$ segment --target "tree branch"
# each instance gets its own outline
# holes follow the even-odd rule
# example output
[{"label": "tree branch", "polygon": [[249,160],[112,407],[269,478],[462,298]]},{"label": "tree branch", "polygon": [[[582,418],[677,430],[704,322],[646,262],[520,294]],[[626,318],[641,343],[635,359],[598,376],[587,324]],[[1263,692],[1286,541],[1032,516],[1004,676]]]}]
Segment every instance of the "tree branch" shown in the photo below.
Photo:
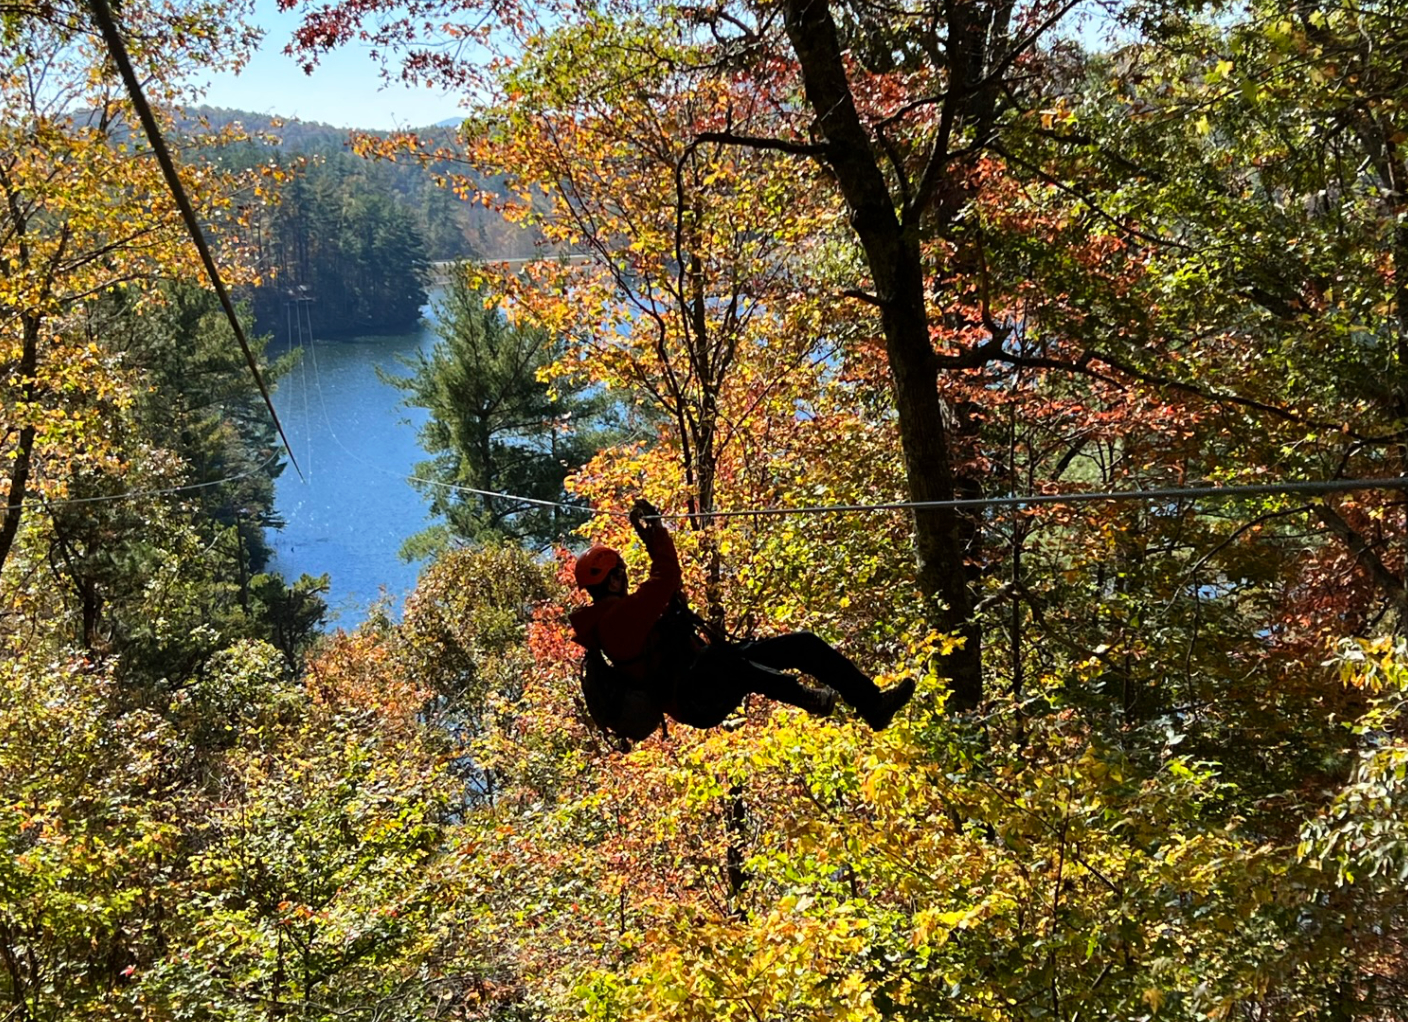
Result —
[{"label": "tree branch", "polygon": [[1330,506],[1322,504],[1315,507],[1315,515],[1328,529],[1342,539],[1359,561],[1367,568],[1374,579],[1394,600],[1401,607],[1408,604],[1408,592],[1403,581],[1388,568],[1373,550],[1370,544],[1341,516]]},{"label": "tree branch", "polygon": [[[1006,338],[995,336],[981,345],[963,351],[957,355],[933,355],[934,370],[978,368],[994,361],[1017,367],[1050,369],[1084,374],[1116,386],[1122,386],[1115,380],[1090,368],[1090,362],[1102,363],[1140,382],[1181,391],[1210,402],[1231,404],[1263,412],[1285,421],[1321,429],[1343,431],[1345,423],[1311,419],[1290,410],[1255,399],[1232,393],[1218,391],[1143,370],[1115,356],[1096,351],[1087,351],[1074,361],[1014,354],[1003,350],[1001,342]],[[1377,443],[1394,438],[1364,437],[1353,431],[1345,434],[1364,443]]]},{"label": "tree branch", "polygon": [[802,143],[781,139],[764,137],[741,135],[730,132],[703,132],[695,137],[695,143],[705,143],[710,142],[817,158],[823,158],[828,154],[829,148],[826,144]]},{"label": "tree branch", "polygon": [[1030,161],[997,144],[992,144],[991,149],[1002,157],[1020,165],[1037,176],[1047,184],[1073,197],[1086,206],[1100,218],[1112,224],[1122,233],[1158,245],[1171,247],[1190,252],[1195,251],[1194,247],[1170,238],[1150,234],[1128,226],[1117,217],[1096,204],[1093,199],[1061,181]]},{"label": "tree branch", "polygon": [[1002,349],[1003,345],[1010,334],[1010,330],[1005,332],[994,332],[990,338],[980,345],[962,350],[956,356],[937,353],[933,355],[934,370],[979,368],[993,361],[1008,361]]},{"label": "tree branch", "polygon": [[[1083,357],[1103,363],[1142,382],[1163,386],[1189,393],[1209,401],[1220,403],[1228,403],[1264,412],[1286,421],[1321,429],[1340,430],[1345,424],[1312,420],[1286,409],[1255,399],[1231,393],[1220,392],[1175,379],[1144,371],[1111,355],[1092,351]],[[1358,435],[1351,432],[1350,436],[1359,439]]]}]

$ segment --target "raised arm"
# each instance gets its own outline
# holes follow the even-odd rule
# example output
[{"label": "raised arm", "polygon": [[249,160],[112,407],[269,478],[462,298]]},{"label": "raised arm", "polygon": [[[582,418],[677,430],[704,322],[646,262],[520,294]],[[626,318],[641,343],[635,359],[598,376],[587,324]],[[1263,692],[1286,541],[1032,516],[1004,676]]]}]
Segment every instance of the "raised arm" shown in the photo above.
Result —
[{"label": "raised arm", "polygon": [[618,663],[640,655],[651,630],[666,612],[675,594],[680,590],[682,578],[678,557],[670,534],[658,518],[658,512],[646,502],[638,500],[631,514],[631,522],[646,547],[651,559],[649,575],[631,594],[612,602],[602,621],[600,631],[603,647],[609,656]]},{"label": "raised arm", "polygon": [[628,599],[634,603],[632,614],[649,618],[652,624],[663,614],[673,596],[682,586],[682,574],[672,537],[660,519],[658,511],[645,500],[637,500],[631,511],[630,520],[646,548],[651,560],[651,567],[647,578]]}]

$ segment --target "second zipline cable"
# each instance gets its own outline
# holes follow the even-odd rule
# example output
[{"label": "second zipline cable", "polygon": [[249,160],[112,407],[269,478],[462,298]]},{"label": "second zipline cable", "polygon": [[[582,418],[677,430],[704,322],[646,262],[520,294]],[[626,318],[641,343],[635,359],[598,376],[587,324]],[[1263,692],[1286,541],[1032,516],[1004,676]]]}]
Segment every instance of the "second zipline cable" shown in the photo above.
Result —
[{"label": "second zipline cable", "polygon": [[1408,489],[1408,476],[1372,479],[1295,481],[1263,484],[1208,485],[1140,490],[1052,493],[984,498],[969,498],[935,501],[902,501],[872,504],[846,504],[669,514],[660,515],[662,519],[682,519],[880,511],[885,510],[958,509],[1100,502],[1176,500],[1213,497],[1220,498],[1305,493],[1327,493],[1377,489]]},{"label": "second zipline cable", "polygon": [[[1408,490],[1408,476],[1369,479],[1296,481],[1258,484],[1214,485],[1149,489],[1040,494],[983,498],[968,498],[939,501],[902,501],[871,504],[845,504],[661,514],[663,520],[682,520],[708,518],[750,517],[935,509],[970,509],[1051,504],[1072,504],[1098,502],[1179,500],[1202,498],[1228,499],[1237,497],[1346,492],[1377,489]],[[602,510],[424,479],[417,476],[404,476],[408,480],[468,493],[544,506],[560,507],[582,513],[626,518],[627,512]]]}]

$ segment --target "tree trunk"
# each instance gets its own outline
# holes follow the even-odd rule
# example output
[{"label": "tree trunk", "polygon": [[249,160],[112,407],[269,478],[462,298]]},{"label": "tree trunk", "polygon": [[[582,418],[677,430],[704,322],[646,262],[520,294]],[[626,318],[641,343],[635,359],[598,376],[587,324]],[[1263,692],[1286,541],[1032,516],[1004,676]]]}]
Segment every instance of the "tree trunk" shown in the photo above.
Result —
[{"label": "tree trunk", "polygon": [[[31,467],[36,428],[29,424],[20,430],[10,472],[10,484],[0,530],[0,570],[4,566],[13,547],[21,518]],[[18,371],[20,378],[25,381],[25,403],[32,403],[36,394],[35,375],[37,371],[40,322],[37,316],[28,314],[24,316],[22,353]]]},{"label": "tree trunk", "polygon": [[[950,440],[945,423],[945,410],[937,388],[936,368],[925,304],[924,278],[917,230],[902,225],[869,137],[859,119],[846,76],[836,28],[825,0],[784,0],[785,27],[802,69],[806,96],[825,146],[824,160],[831,169],[847,202],[872,275],[887,348],[910,495],[914,501],[945,501],[955,499]],[[940,669],[950,677],[955,709],[972,709],[982,698],[981,637],[973,617],[973,603],[967,579],[965,539],[974,528],[954,509],[927,509],[914,512],[918,582],[937,628],[960,635],[964,645],[944,659]]]}]

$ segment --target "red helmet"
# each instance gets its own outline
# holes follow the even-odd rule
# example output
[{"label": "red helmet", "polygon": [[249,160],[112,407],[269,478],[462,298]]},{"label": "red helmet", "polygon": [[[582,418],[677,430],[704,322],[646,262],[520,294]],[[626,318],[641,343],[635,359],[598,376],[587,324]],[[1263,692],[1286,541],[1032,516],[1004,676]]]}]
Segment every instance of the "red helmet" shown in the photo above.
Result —
[{"label": "red helmet", "polygon": [[623,563],[622,558],[616,550],[597,544],[584,553],[577,559],[575,567],[575,578],[579,587],[586,588],[602,583],[616,566]]}]

